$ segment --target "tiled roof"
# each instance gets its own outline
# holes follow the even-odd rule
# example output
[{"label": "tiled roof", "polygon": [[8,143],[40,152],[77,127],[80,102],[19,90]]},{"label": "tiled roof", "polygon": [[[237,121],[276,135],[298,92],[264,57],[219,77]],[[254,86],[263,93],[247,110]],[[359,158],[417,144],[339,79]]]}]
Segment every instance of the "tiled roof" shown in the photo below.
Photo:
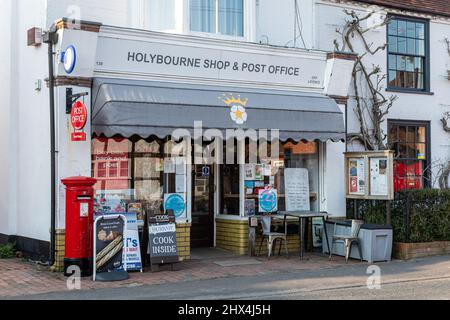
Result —
[{"label": "tiled roof", "polygon": [[357,2],[362,2],[392,8],[411,11],[430,14],[435,15],[440,15],[450,17],[450,0],[357,0]]}]

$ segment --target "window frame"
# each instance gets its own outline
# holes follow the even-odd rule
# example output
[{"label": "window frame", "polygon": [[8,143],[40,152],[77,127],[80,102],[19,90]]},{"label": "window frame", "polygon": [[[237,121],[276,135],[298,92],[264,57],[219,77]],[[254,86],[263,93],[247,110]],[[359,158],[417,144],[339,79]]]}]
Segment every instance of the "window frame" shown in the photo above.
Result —
[{"label": "window frame", "polygon": [[[415,120],[393,119],[388,119],[387,121],[388,143],[391,150],[391,141],[389,141],[390,132],[391,126],[395,125],[396,126],[414,126],[418,127],[422,126],[425,127],[425,154],[426,158],[424,162],[423,182],[423,189],[430,188],[432,187],[430,179],[431,179],[431,175],[428,169],[431,163],[431,122],[423,120]],[[397,159],[394,155],[394,163]],[[409,158],[403,158],[408,162]],[[395,171],[394,176],[395,178]]]},{"label": "window frame", "polygon": [[[250,35],[249,22],[250,18],[249,16],[250,12],[250,7],[249,3],[253,3],[253,1],[243,0],[243,36],[235,36],[218,33],[216,29],[215,33],[208,32],[194,31],[191,30],[191,16],[190,12],[191,4],[191,0],[186,0],[185,3],[186,4],[185,9],[185,24],[184,28],[186,34],[193,36],[205,37],[210,38],[226,40],[243,41],[250,41]],[[218,24],[218,21],[216,21],[216,28]],[[216,20],[217,18],[217,12],[216,14]]]},{"label": "window frame", "polygon": [[[394,86],[389,86],[389,57],[390,53],[389,46],[389,24],[386,25],[386,42],[387,46],[386,55],[386,71],[387,75],[386,80],[386,91],[391,91],[407,93],[431,94],[430,81],[430,20],[428,19],[414,18],[414,17],[398,15],[387,15],[390,20],[394,19],[408,22],[423,23],[424,25],[424,60],[423,85],[424,85],[423,89],[409,88]],[[407,54],[408,53],[402,54],[392,53],[398,55],[414,57],[420,57],[422,56]]]}]

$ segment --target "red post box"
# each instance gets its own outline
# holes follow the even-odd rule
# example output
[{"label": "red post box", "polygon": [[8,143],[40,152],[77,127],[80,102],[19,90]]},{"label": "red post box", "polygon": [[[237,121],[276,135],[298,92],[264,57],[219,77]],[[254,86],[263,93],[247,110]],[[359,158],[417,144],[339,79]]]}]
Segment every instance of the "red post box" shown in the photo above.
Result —
[{"label": "red post box", "polygon": [[89,177],[72,177],[61,180],[66,187],[66,221],[65,244],[64,274],[69,277],[73,272],[68,273],[67,268],[71,266],[79,266],[82,276],[88,276],[92,274],[93,238],[93,215],[94,193],[93,187],[97,180]]}]

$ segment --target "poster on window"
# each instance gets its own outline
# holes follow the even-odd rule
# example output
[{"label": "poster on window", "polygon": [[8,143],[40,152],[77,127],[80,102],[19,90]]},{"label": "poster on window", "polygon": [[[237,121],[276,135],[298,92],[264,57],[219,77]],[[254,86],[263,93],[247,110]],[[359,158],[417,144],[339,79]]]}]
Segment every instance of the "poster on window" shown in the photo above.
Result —
[{"label": "poster on window", "polygon": [[141,227],[144,226],[145,215],[144,211],[142,207],[142,203],[140,202],[132,202],[128,203],[128,208],[127,212],[134,213],[136,214],[137,225]]},{"label": "poster on window", "polygon": [[256,206],[255,203],[255,199],[245,199],[244,208],[244,212],[246,216],[251,216],[255,215],[256,211],[255,213]]},{"label": "poster on window", "polygon": [[127,201],[134,195],[134,190],[130,189],[124,189],[122,190],[97,190],[95,194],[94,201],[94,213],[122,213],[126,212]]},{"label": "poster on window", "polygon": [[278,209],[278,199],[277,190],[272,188],[268,188],[266,189],[259,189],[259,194],[258,198],[259,206],[259,212],[262,213],[269,213],[276,212]]},{"label": "poster on window", "polygon": [[255,164],[245,164],[244,168],[245,176],[245,180],[255,180]]},{"label": "poster on window", "polygon": [[176,167],[174,159],[168,158],[169,159],[164,159],[164,173],[168,174],[171,173],[176,173]]},{"label": "poster on window", "polygon": [[378,196],[388,196],[388,185],[387,162],[387,158],[370,158],[370,180],[371,186],[370,190],[371,195]]},{"label": "poster on window", "polygon": [[264,180],[264,168],[262,164],[256,164],[255,167],[255,180]]},{"label": "poster on window", "polygon": [[185,218],[186,216],[186,199],[185,194],[175,193],[173,194],[164,194],[164,209],[165,213],[168,209],[173,210],[174,216],[175,214],[176,219]]},{"label": "poster on window", "polygon": [[175,158],[174,163],[175,161],[175,170],[177,175],[185,175],[186,173],[186,159],[182,157],[177,157],[179,158]]},{"label": "poster on window", "polygon": [[186,175],[184,174],[176,174],[175,179],[175,192],[178,193],[185,193],[186,191]]},{"label": "poster on window", "polygon": [[310,211],[310,201],[309,178],[309,174],[307,169],[301,168],[285,168],[285,175],[284,179],[285,185],[285,191],[286,211]]},{"label": "poster on window", "polygon": [[364,158],[350,158],[348,164],[348,171],[349,169],[348,176],[349,182],[348,187],[349,185],[349,194],[360,195],[365,195],[366,188],[365,177],[365,163]]}]

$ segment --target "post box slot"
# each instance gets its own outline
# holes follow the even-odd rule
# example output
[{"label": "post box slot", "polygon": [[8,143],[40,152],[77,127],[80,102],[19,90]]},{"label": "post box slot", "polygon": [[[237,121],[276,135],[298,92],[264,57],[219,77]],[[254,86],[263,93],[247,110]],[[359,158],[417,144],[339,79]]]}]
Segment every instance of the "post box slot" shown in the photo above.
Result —
[{"label": "post box slot", "polygon": [[77,196],[77,200],[91,200],[91,197],[89,196]]}]

